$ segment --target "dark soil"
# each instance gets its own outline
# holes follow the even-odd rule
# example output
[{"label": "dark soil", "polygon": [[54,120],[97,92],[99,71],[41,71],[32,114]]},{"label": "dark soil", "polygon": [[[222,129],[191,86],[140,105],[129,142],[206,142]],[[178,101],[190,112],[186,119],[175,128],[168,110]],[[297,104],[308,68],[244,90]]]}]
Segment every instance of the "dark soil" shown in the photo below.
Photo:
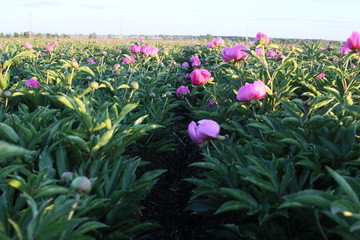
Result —
[{"label": "dark soil", "polygon": [[186,210],[194,187],[196,186],[183,180],[187,178],[200,178],[206,169],[188,166],[192,163],[202,161],[201,151],[198,146],[189,139],[188,136],[184,136],[184,129],[186,129],[190,121],[186,115],[186,109],[180,106],[176,111],[185,117],[174,123],[173,130],[177,136],[182,136],[181,140],[175,137],[176,147],[174,151],[162,153],[155,157],[146,155],[140,157],[144,160],[150,162],[144,169],[146,171],[157,169],[163,169],[167,170],[159,179],[149,195],[141,204],[145,208],[142,212],[145,221],[157,222],[160,226],[151,230],[149,234],[153,239],[160,240],[203,240],[214,239],[214,236],[210,236],[207,230],[213,228],[214,222],[209,215],[205,216],[196,215]]},{"label": "dark soil", "polygon": [[189,154],[185,157],[174,153],[168,153],[152,161],[151,165],[153,169],[165,169],[168,171],[162,175],[149,196],[144,200],[142,204],[145,208],[142,212],[146,220],[158,222],[162,226],[152,230],[150,234],[154,239],[163,240],[195,240],[209,239],[209,235],[206,231],[212,223],[211,219],[192,214],[190,211],[184,211],[192,194],[194,186],[182,179],[194,177],[200,177],[203,170],[195,167],[188,167],[188,163],[199,161],[201,158],[200,153],[197,151],[185,151]]}]

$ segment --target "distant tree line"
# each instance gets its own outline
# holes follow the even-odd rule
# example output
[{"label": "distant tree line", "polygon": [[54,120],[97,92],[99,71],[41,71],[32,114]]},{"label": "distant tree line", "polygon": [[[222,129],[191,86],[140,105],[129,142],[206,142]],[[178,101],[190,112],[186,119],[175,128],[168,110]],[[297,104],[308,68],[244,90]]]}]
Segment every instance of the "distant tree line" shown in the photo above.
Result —
[{"label": "distant tree line", "polygon": [[[91,39],[102,38],[116,38],[127,39],[164,40],[187,41],[200,41],[209,42],[216,37],[220,37],[226,40],[237,42],[252,42],[255,38],[251,38],[242,36],[214,36],[210,34],[197,36],[191,35],[165,35],[161,34],[157,35],[150,35],[136,34],[123,36],[119,36],[110,34],[106,35],[98,35],[94,32],[87,35],[79,34],[71,35],[67,34],[49,33],[32,33],[31,38],[45,38],[43,39],[52,38],[59,38],[86,37]],[[271,38],[272,43],[279,44],[298,44],[304,42],[313,42],[315,43],[320,41],[326,44],[332,45],[339,44],[339,41],[331,41],[315,39],[295,39],[275,38]],[[30,33],[29,31],[25,32],[19,33],[16,32],[11,34],[9,33],[0,33],[0,38],[30,38]]]},{"label": "distant tree line", "polygon": [[[68,34],[48,33],[31,33],[31,38],[70,38],[70,35]],[[27,32],[23,32],[19,33],[18,32],[10,33],[6,33],[0,32],[0,38],[30,38],[30,33],[28,30]]]}]

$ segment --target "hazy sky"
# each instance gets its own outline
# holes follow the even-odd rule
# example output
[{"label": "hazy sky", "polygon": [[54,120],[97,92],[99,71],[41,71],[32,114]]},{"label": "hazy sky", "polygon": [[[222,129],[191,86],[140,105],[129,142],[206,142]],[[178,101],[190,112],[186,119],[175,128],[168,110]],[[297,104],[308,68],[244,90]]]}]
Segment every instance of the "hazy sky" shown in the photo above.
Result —
[{"label": "hazy sky", "polygon": [[159,34],[178,35],[203,35],[210,34],[214,36],[244,36],[255,37],[257,32],[266,33],[269,37],[294,38],[304,38],[346,41],[353,31],[360,31],[360,0],[224,0],[131,0],[38,0],[2,0],[0,11],[0,32],[9,33],[30,31],[30,14],[31,18],[32,33],[58,33],[73,34],[77,33],[88,34],[94,32],[99,35],[106,34],[144,34],[155,35]]}]

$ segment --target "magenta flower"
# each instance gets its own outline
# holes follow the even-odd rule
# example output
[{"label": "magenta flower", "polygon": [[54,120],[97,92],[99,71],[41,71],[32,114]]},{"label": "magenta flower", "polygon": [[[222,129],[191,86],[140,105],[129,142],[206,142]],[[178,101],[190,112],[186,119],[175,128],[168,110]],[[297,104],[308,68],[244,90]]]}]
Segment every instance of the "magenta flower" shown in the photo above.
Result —
[{"label": "magenta flower", "polygon": [[278,53],[276,56],[276,60],[279,61],[283,59],[284,55],[282,53]]},{"label": "magenta flower", "polygon": [[249,55],[249,54],[241,50],[249,50],[249,49],[244,47],[241,45],[236,45],[236,46],[229,48],[230,47],[225,47],[222,52],[222,57],[225,62],[228,62],[232,60],[237,60],[246,59]]},{"label": "magenta flower", "polygon": [[141,49],[141,46],[136,45],[132,45],[131,47],[130,45],[130,51],[134,53],[140,53]]},{"label": "magenta flower", "polygon": [[86,61],[93,64],[97,64],[96,63],[92,58],[87,58]]},{"label": "magenta flower", "polygon": [[209,139],[214,139],[218,137],[220,131],[220,127],[218,123],[212,120],[209,120],[206,119],[198,121],[199,126],[193,120],[188,126],[188,133],[192,141],[196,142],[194,143],[200,144]]},{"label": "magenta flower", "polygon": [[263,82],[258,80],[251,84],[247,83],[246,82],[245,86],[240,87],[240,88],[237,94],[237,99],[240,101],[249,101],[252,99],[259,99],[257,100],[264,98],[266,95],[266,86]]},{"label": "magenta flower", "polygon": [[29,43],[27,43],[22,46],[27,49],[31,49],[32,47],[33,46]]},{"label": "magenta flower", "polygon": [[354,31],[351,36],[347,39],[347,43],[346,43],[351,50],[356,50],[354,51],[360,52],[360,33],[359,33],[355,31]]},{"label": "magenta flower", "polygon": [[190,61],[191,63],[195,61],[200,61],[199,57],[196,55],[192,55],[194,56],[190,57]]},{"label": "magenta flower", "polygon": [[262,56],[264,53],[262,48],[257,48],[256,50],[255,48],[255,53],[260,56]]},{"label": "magenta flower", "polygon": [[140,48],[140,52],[143,54],[147,54],[148,52],[151,48],[151,46],[150,45],[147,45],[143,46]]},{"label": "magenta flower", "polygon": [[351,50],[347,44],[345,44],[341,47],[340,52],[340,54],[343,56],[350,52]]},{"label": "magenta flower", "polygon": [[192,67],[196,67],[201,65],[201,61],[200,60],[196,60],[192,62]]},{"label": "magenta flower", "polygon": [[325,77],[325,73],[320,73],[320,74],[316,76],[317,81],[318,80],[324,77]]},{"label": "magenta flower", "polygon": [[276,51],[272,50],[268,51],[267,55],[268,57],[272,57],[276,56]]},{"label": "magenta flower", "polygon": [[189,68],[189,63],[188,62],[184,62],[183,64],[182,62],[182,67]]},{"label": "magenta flower", "polygon": [[57,41],[53,41],[52,43],[51,41],[51,45],[56,46],[58,45],[58,42]]},{"label": "magenta flower", "polygon": [[207,108],[218,103],[214,102],[216,101],[210,100],[209,103],[204,107]]},{"label": "magenta flower", "polygon": [[354,51],[360,52],[360,33],[354,31],[349,38],[348,38],[346,43],[351,50],[356,50]]},{"label": "magenta flower", "polygon": [[52,52],[54,50],[52,45],[47,45],[47,47],[46,45],[44,49],[49,52]]},{"label": "magenta flower", "polygon": [[269,37],[265,34],[260,33],[262,32],[258,32],[254,40],[254,44],[257,45],[265,45],[269,44]]},{"label": "magenta flower", "polygon": [[195,70],[191,72],[189,76],[190,76],[192,84],[193,85],[197,86],[203,84],[207,83],[211,76],[211,74],[208,70],[204,69],[195,69]]},{"label": "magenta flower", "polygon": [[220,38],[213,39],[212,42],[215,46],[220,45],[224,45],[225,43],[223,39],[219,37]]},{"label": "magenta flower", "polygon": [[176,91],[176,95],[179,97],[183,96],[187,96],[190,95],[190,91],[188,87],[186,86],[180,86]]},{"label": "magenta flower", "polygon": [[213,48],[215,45],[215,44],[211,42],[205,45],[205,46],[209,48]]},{"label": "magenta flower", "polygon": [[122,60],[124,64],[130,64],[135,62],[135,56],[131,55],[132,56],[125,57],[121,57]]},{"label": "magenta flower", "polygon": [[39,82],[37,81],[39,80],[35,78],[31,78],[27,80],[24,84],[29,87],[34,88],[40,88],[41,86]]}]

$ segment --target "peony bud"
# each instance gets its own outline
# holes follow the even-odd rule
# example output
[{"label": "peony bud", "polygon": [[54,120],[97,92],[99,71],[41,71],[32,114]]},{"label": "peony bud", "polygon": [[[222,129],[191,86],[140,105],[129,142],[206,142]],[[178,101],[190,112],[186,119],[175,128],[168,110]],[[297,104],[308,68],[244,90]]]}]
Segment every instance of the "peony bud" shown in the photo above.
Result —
[{"label": "peony bud", "polygon": [[137,81],[133,81],[130,85],[131,85],[131,87],[135,90],[139,89],[139,85]]},{"label": "peony bud", "polygon": [[71,188],[75,189],[77,192],[82,193],[89,193],[91,190],[91,184],[90,180],[86,177],[85,176],[81,176],[74,179],[71,184]]},{"label": "peony bud", "polygon": [[89,86],[90,88],[94,90],[97,89],[98,89],[99,85],[96,81],[94,81],[90,83]]}]

